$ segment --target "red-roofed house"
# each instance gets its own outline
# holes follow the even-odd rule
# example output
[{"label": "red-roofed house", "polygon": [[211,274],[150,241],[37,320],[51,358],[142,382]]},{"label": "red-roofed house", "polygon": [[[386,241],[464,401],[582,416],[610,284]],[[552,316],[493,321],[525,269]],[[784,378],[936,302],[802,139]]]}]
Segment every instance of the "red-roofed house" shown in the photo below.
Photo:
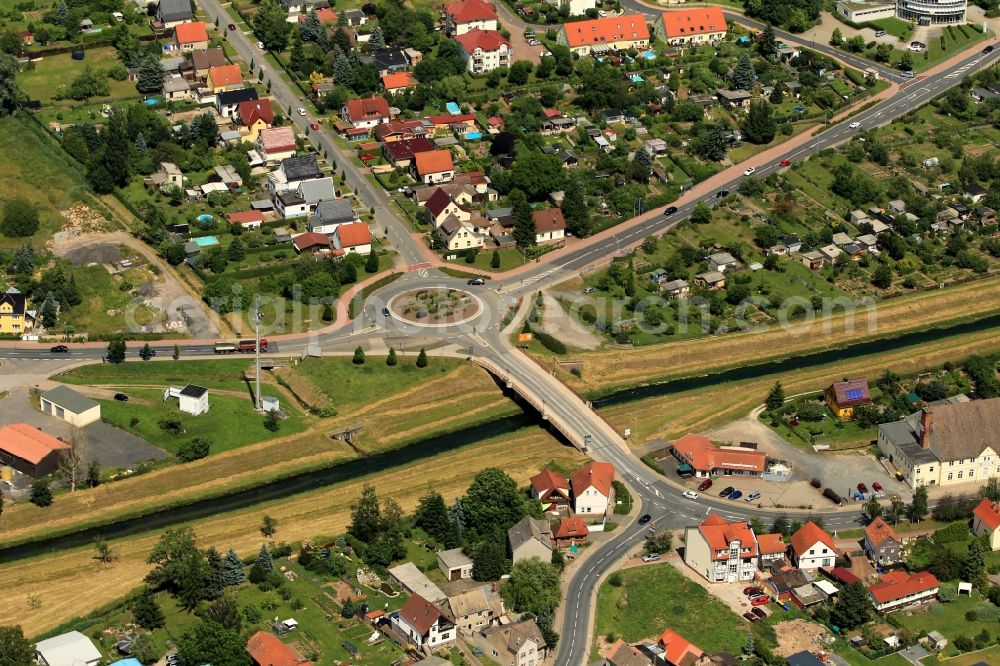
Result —
[{"label": "red-roofed house", "polygon": [[238,103],[237,116],[241,125],[247,128],[249,141],[255,142],[261,131],[270,127],[274,120],[273,108],[269,99],[258,99]]},{"label": "red-roofed house", "polygon": [[735,582],[741,580],[752,580],[758,570],[758,560],[759,550],[757,540],[751,528],[745,520],[729,523],[719,516],[712,514],[698,526],[685,528],[685,540],[684,563],[711,582]]},{"label": "red-roofed house", "polygon": [[991,549],[995,551],[1000,550],[1000,504],[984,498],[973,510],[973,521],[972,532],[978,536],[984,534],[988,534]]},{"label": "red-roofed house", "polygon": [[373,132],[373,137],[382,143],[415,138],[419,136],[426,136],[428,129],[420,119],[413,119],[409,120],[393,120],[387,123],[378,125]]},{"label": "red-roofed house", "polygon": [[497,30],[486,30],[474,29],[460,35],[456,35],[453,39],[458,44],[460,55],[465,59],[467,70],[473,74],[481,74],[502,68],[506,69],[510,67],[513,52],[510,44]]},{"label": "red-roofed house", "polygon": [[370,97],[364,99],[348,100],[342,108],[341,115],[344,121],[351,124],[356,129],[371,128],[390,121],[390,110],[387,101],[381,97]]},{"label": "red-roofed house", "polygon": [[693,9],[663,12],[657,19],[654,29],[658,37],[670,45],[715,43],[725,38],[728,28],[721,8],[717,6],[707,6]]},{"label": "red-roofed house", "polygon": [[415,179],[425,184],[434,184],[448,182],[454,178],[454,165],[450,151],[446,149],[439,149],[415,154],[410,168],[411,174]]},{"label": "red-roofed house", "polygon": [[36,478],[55,472],[59,467],[62,451],[69,450],[69,445],[26,423],[14,423],[0,427],[0,464],[11,467],[21,473]]},{"label": "red-roofed house", "polygon": [[873,604],[878,611],[886,611],[913,604],[931,600],[937,595],[940,584],[937,578],[929,572],[920,572],[909,574],[903,571],[894,571],[883,575],[880,582],[867,588]]},{"label": "red-roofed house", "polygon": [[791,546],[794,564],[800,569],[815,569],[821,567],[833,567],[837,556],[837,550],[833,540],[825,531],[812,521],[808,521],[791,536]]},{"label": "red-roofed house", "polygon": [[579,514],[603,515],[607,512],[613,493],[613,483],[615,476],[615,469],[612,464],[601,462],[592,462],[585,465],[573,473],[569,478],[574,504],[574,513]]},{"label": "red-roofed house", "polygon": [[567,478],[548,469],[543,469],[540,473],[530,478],[530,493],[532,498],[538,500],[548,511],[557,510],[561,506],[567,506],[570,501],[570,486]]},{"label": "red-roofed house", "polygon": [[[321,24],[325,26],[333,25],[335,26],[338,22],[338,15],[330,9],[326,7],[315,10],[316,15]],[[305,23],[309,16],[309,14],[302,14],[297,17],[298,24]]]},{"label": "red-roofed house", "polygon": [[228,224],[233,225],[238,224],[245,229],[259,229],[263,221],[263,213],[258,210],[248,210],[229,213],[226,217]]},{"label": "red-roofed house", "polygon": [[424,205],[430,213],[433,225],[437,228],[447,219],[453,217],[460,221],[466,222],[471,220],[471,211],[454,200],[445,189],[439,187],[435,189],[431,196],[425,201]]},{"label": "red-roofed house", "polygon": [[244,81],[241,70],[239,65],[232,64],[220,66],[210,68],[207,79],[207,86],[215,93],[231,90],[239,89],[244,87]]},{"label": "red-roofed house", "polygon": [[596,52],[649,47],[650,37],[645,16],[638,14],[622,15],[583,21],[566,23],[561,26],[557,35],[557,42],[567,47],[573,52],[584,56]]},{"label": "red-roofed house", "polygon": [[209,40],[206,26],[204,22],[198,21],[194,22],[180,24],[174,27],[174,40],[175,48],[185,52],[208,48]]},{"label": "red-roofed house", "polygon": [[297,653],[273,634],[263,631],[258,631],[249,638],[246,648],[256,666],[311,666],[312,662],[300,659]]},{"label": "red-roofed house", "polygon": [[423,152],[433,151],[437,149],[435,144],[426,137],[417,137],[417,138],[388,142],[382,144],[382,152],[385,159],[391,164],[398,167],[408,167],[416,154]]},{"label": "red-roofed house", "polygon": [[865,536],[861,544],[871,560],[884,566],[899,562],[902,558],[902,540],[891,526],[882,517],[876,517],[865,529]]},{"label": "red-roofed house", "polygon": [[825,392],[825,398],[828,406],[835,416],[842,419],[850,419],[853,415],[853,410],[855,406],[872,403],[867,378],[858,379],[848,380],[833,383]]},{"label": "red-roofed house", "polygon": [[386,92],[390,94],[395,94],[417,86],[417,81],[412,73],[408,71],[402,71],[385,74],[382,78],[382,85]]},{"label": "red-roofed house", "polygon": [[297,253],[310,253],[314,254],[329,251],[332,243],[330,239],[325,235],[313,232],[306,232],[293,237],[292,243]]},{"label": "red-roofed house", "polygon": [[662,657],[668,666],[692,666],[700,662],[704,656],[704,652],[699,648],[669,628],[664,630],[659,639],[658,643],[664,650]]},{"label": "red-roofed house", "polygon": [[678,460],[691,466],[698,478],[707,478],[715,474],[761,476],[766,470],[766,454],[755,450],[738,447],[716,447],[705,437],[693,434],[686,434],[673,443],[672,452]]},{"label": "red-roofed house", "polygon": [[780,560],[785,557],[787,549],[787,544],[785,543],[781,534],[775,533],[773,534],[755,535],[757,540],[760,557],[760,567],[764,568],[773,561]]},{"label": "red-roofed house", "polygon": [[553,531],[552,538],[557,545],[569,545],[589,542],[589,532],[586,523],[578,517],[562,518]]},{"label": "red-roofed house", "polygon": [[476,115],[472,113],[453,115],[447,114],[427,116],[425,120],[432,124],[435,130],[444,131],[455,129],[459,129],[463,126],[468,129],[475,129],[476,125]]},{"label": "red-roofed house", "polygon": [[450,2],[443,5],[448,32],[453,35],[462,35],[472,30],[498,30],[498,15],[494,5],[486,0],[460,0],[455,2]]},{"label": "red-roofed house", "polygon": [[296,150],[296,143],[294,130],[292,126],[266,128],[260,132],[257,139],[257,149],[267,162],[275,163],[293,156]]},{"label": "red-roofed house", "polygon": [[535,211],[532,213],[536,234],[535,241],[539,244],[547,242],[556,241],[564,239],[566,226],[563,214],[560,208],[548,208]]},{"label": "red-roofed house", "polygon": [[410,597],[399,611],[391,614],[390,619],[400,632],[418,647],[426,646],[430,649],[435,649],[440,646],[455,641],[457,637],[457,631],[454,621],[438,608],[419,595],[415,594]]},{"label": "red-roofed house", "polygon": [[343,224],[339,225],[335,231],[333,237],[333,241],[335,249],[342,250],[347,254],[354,253],[364,255],[370,254],[372,250],[372,237],[368,225],[363,222],[355,222],[357,223]]}]

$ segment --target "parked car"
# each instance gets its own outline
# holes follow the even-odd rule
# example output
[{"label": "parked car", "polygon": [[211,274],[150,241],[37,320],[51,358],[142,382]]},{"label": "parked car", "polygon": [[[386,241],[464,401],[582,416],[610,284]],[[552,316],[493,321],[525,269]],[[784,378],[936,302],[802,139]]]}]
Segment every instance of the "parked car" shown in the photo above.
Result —
[{"label": "parked car", "polygon": [[719,492],[719,497],[725,498],[730,496],[734,491],[735,493],[735,488],[731,486],[728,486]]},{"label": "parked car", "polygon": [[638,524],[643,525],[644,525],[650,522],[652,518],[650,514],[644,514],[637,520]]},{"label": "parked car", "polygon": [[694,500],[698,498],[698,494],[697,493],[693,491],[687,490],[682,493],[684,497],[689,499]]},{"label": "parked car", "polygon": [[756,491],[747,496],[745,501],[749,502],[753,502],[761,498],[761,493]]},{"label": "parked car", "polygon": [[471,279],[467,280],[467,285],[474,286],[481,286],[485,284],[485,278],[480,277]]},{"label": "parked car", "polygon": [[883,489],[882,485],[878,482],[873,482],[872,484],[872,488],[876,491],[878,492],[882,492],[884,490]]},{"label": "parked car", "polygon": [[750,622],[755,622],[759,621],[759,617],[758,619],[753,613],[749,612],[745,612],[742,616]]},{"label": "parked car", "polygon": [[50,353],[69,353],[69,348],[65,345],[57,345],[50,348]]},{"label": "parked car", "polygon": [[874,33],[876,38],[882,37],[886,35],[886,32],[883,30],[878,30]]},{"label": "parked car", "polygon": [[583,289],[583,293],[588,295],[593,293],[596,292],[596,288],[592,287],[587,287]]},{"label": "parked car", "polygon": [[736,490],[728,496],[728,499],[733,500],[738,500],[741,496],[742,498],[742,492],[738,490]]},{"label": "parked car", "polygon": [[658,561],[661,557],[659,553],[650,553],[642,558],[642,562],[649,562]]},{"label": "parked car", "polygon": [[707,490],[712,487],[713,483],[712,479],[706,479],[701,482],[697,488],[698,491],[703,492]]},{"label": "parked car", "polygon": [[122,393],[115,393],[114,396],[114,400],[121,402],[128,402],[129,398],[126,394]]},{"label": "parked car", "polygon": [[314,122],[310,124],[311,129],[315,131],[319,131],[320,127],[319,123]]},{"label": "parked car", "polygon": [[857,488],[862,494],[867,495],[869,491],[868,490],[867,486],[863,483],[858,483]]},{"label": "parked car", "polygon": [[761,619],[767,618],[767,613],[762,608],[758,607],[753,607],[750,612],[751,612],[756,616]]},{"label": "parked car", "polygon": [[760,606],[765,605],[770,602],[769,596],[765,595],[761,595],[750,598],[750,602],[752,606]]},{"label": "parked car", "polygon": [[757,596],[762,595],[763,591],[760,587],[754,586],[749,586],[743,589],[743,594],[749,597],[752,596]]}]

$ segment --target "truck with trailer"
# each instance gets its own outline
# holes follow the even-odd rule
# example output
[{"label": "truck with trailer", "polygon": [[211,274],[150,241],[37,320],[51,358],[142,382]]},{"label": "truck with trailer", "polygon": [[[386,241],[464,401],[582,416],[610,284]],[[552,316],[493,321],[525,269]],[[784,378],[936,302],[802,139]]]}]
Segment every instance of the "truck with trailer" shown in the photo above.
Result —
[{"label": "truck with trailer", "polygon": [[[217,342],[214,347],[214,352],[217,354],[242,353],[254,353],[256,350],[256,344],[254,339],[246,339],[230,342]],[[260,338],[260,352],[266,352],[268,348],[268,342],[266,338]]]}]

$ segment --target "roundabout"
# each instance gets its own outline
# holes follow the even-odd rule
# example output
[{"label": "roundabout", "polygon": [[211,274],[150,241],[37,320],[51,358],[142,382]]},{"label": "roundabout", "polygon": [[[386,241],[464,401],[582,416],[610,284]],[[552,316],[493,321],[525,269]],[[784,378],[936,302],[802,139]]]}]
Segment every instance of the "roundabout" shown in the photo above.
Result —
[{"label": "roundabout", "polygon": [[475,321],[482,313],[485,306],[479,297],[463,289],[444,287],[427,287],[405,291],[392,296],[387,303],[387,308],[392,317],[408,324],[421,327],[435,328],[459,325]]}]

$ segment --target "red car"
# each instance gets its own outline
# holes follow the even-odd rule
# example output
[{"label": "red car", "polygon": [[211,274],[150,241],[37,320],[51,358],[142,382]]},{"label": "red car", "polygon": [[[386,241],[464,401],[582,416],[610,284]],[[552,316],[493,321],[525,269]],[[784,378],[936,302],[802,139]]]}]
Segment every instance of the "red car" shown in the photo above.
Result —
[{"label": "red car", "polygon": [[780,167],[787,167],[791,165],[791,160],[787,159],[783,159],[779,164]]},{"label": "red car", "polygon": [[873,482],[872,486],[875,491],[879,492],[883,491],[883,488],[879,482]]},{"label": "red car", "polygon": [[755,622],[759,621],[759,618],[753,614],[749,612],[747,612],[742,615],[746,619],[750,622]]},{"label": "red car", "polygon": [[752,606],[760,606],[765,605],[770,602],[770,598],[765,595],[758,595],[760,596],[751,597],[750,602]]},{"label": "red car", "polygon": [[743,594],[749,597],[758,596],[762,594],[762,588],[755,586],[750,586],[743,589]]},{"label": "red car", "polygon": [[320,125],[319,124],[314,122],[315,123],[311,123],[310,127],[314,130],[318,130],[320,129]]},{"label": "red car", "polygon": [[706,479],[700,483],[698,487],[698,491],[704,492],[710,488],[713,484],[712,479]]},{"label": "red car", "polygon": [[868,490],[867,486],[863,483],[859,483],[857,486],[858,491],[865,495],[867,495],[869,491]]}]

